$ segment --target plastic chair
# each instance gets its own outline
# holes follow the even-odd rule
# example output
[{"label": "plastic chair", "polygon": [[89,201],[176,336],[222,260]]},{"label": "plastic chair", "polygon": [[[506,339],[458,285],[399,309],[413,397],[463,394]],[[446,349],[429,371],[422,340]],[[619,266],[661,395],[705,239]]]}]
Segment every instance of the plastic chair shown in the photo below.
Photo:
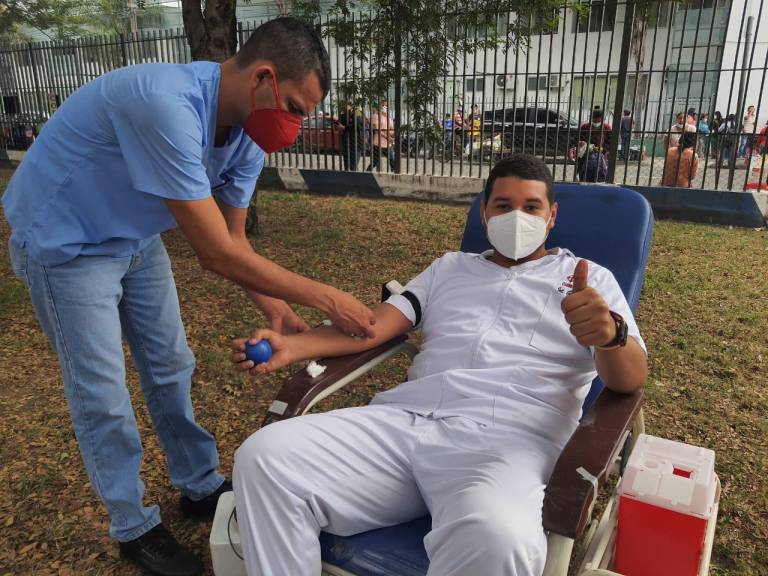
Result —
[{"label": "plastic chair", "polygon": [[[544,576],[566,576],[575,540],[584,533],[592,514],[592,507],[614,464],[625,459],[631,447],[631,438],[643,431],[642,391],[627,395],[605,389],[597,377],[583,405],[581,422],[560,456],[546,489],[543,511],[543,525],[548,534],[548,552]],[[644,277],[644,271],[652,236],[653,218],[649,203],[637,192],[615,186],[564,184],[555,187],[559,209],[557,222],[546,245],[566,247],[578,257],[587,258],[612,270],[632,310],[636,310]],[[424,576],[429,564],[422,542],[432,523],[427,516],[417,520],[348,537],[320,534],[324,573],[339,576]],[[263,424],[303,414],[315,404],[398,352],[416,355],[418,349],[403,335],[362,354],[321,360],[328,368],[319,378],[310,378],[303,369],[286,379]],[[470,209],[460,250],[477,253],[490,248],[479,215],[481,193]]]}]

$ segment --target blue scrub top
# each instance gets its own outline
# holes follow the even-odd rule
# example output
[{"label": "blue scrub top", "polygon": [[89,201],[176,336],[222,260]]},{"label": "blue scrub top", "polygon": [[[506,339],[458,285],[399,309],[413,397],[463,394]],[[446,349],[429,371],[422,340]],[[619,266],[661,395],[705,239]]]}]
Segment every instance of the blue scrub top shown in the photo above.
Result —
[{"label": "blue scrub top", "polygon": [[29,256],[43,265],[60,265],[80,255],[129,256],[141,250],[160,233],[177,225],[164,200],[197,200],[214,195],[222,201],[237,208],[247,208],[264,161],[264,152],[238,127],[233,127],[226,145],[214,148],[220,74],[219,63],[197,62],[189,64],[145,64],[119,69],[97,78],[72,94],[49,120],[10,181],[2,200],[14,241],[27,248]]}]

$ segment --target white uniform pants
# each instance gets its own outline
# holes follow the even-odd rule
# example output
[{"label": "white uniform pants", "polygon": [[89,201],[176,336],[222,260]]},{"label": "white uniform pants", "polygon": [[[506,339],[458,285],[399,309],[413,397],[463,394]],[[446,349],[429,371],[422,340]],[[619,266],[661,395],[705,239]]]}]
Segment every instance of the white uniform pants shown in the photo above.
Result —
[{"label": "white uniform pants", "polygon": [[309,415],[269,425],[252,435],[236,452],[233,478],[239,526],[248,576],[318,576],[322,570],[318,537],[320,530],[344,536],[408,521],[431,512],[432,529],[423,541],[430,560],[429,576],[541,576],[546,558],[546,541],[542,526],[542,505],[545,486],[561,448],[525,432],[495,430],[459,416],[435,420],[382,404]]}]

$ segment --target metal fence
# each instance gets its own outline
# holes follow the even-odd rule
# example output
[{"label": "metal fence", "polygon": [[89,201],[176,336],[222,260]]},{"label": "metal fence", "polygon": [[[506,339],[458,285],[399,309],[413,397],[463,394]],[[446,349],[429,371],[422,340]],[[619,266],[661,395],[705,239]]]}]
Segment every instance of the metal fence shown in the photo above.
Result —
[{"label": "metal fence", "polygon": [[[528,21],[529,43],[460,54],[447,65],[430,109],[418,111],[410,108],[407,81],[349,110],[345,104],[346,85],[378,72],[326,37],[334,77],[330,93],[304,123],[296,145],[269,157],[267,165],[336,170],[372,170],[436,175],[485,177],[496,160],[515,152],[531,152],[547,160],[557,180],[605,180],[637,186],[657,186],[664,182],[709,189],[744,189],[748,184],[767,180],[768,163],[756,156],[765,142],[768,96],[764,92],[768,62],[768,0],[694,0],[683,3],[659,1],[641,16],[633,1],[594,0],[581,18],[570,8],[562,6],[556,26]],[[82,84],[114,68],[149,62],[190,62],[190,52],[182,29],[137,34],[18,45],[0,49],[0,147],[26,149],[61,102]],[[692,161],[686,175],[680,168],[680,132],[694,131],[698,170]],[[731,131],[717,133],[716,111],[736,117]],[[243,22],[237,33],[241,44],[260,22]],[[603,111],[605,127],[589,127],[596,107]],[[516,21],[516,14],[503,14],[498,20],[505,28]],[[755,123],[742,122],[749,105],[755,106]],[[350,15],[351,24],[366,18],[376,20],[376,13]],[[482,37],[499,31],[474,29],[470,33]],[[709,115],[708,134],[700,123],[703,114]],[[683,112],[683,127],[674,127],[679,112]],[[317,24],[326,31],[330,22],[322,17]],[[391,105],[387,114],[380,110],[386,99]],[[447,14],[445,25],[461,18]],[[409,42],[409,30],[403,30],[403,42]],[[432,120],[415,124],[416,116]]]}]

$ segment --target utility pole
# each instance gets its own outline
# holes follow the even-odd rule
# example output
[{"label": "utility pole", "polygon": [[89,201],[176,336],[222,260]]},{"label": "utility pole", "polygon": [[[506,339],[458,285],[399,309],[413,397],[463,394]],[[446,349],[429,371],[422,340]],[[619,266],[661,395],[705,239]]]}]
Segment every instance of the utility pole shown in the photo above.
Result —
[{"label": "utility pole", "polygon": [[[626,4],[622,40],[617,87],[614,106],[612,130],[609,147],[607,182],[614,183],[618,149],[621,130],[621,123],[624,99],[625,95],[633,21],[635,12],[635,0],[628,0]],[[630,151],[622,151],[628,155]]]},{"label": "utility pole", "polygon": [[748,73],[749,59],[751,48],[752,33],[754,20],[754,16],[749,16],[747,20],[745,32],[745,38],[743,54],[740,73],[740,78],[737,102],[737,120],[741,121],[745,108],[745,85],[746,77]]},{"label": "utility pole", "polygon": [[[746,77],[749,73],[749,63],[748,59],[750,55],[751,47],[752,33],[754,20],[754,16],[749,16],[746,24],[744,50],[741,65],[739,85],[737,103],[736,101],[737,114],[736,118],[737,126],[740,126],[744,115],[745,107],[745,85]],[[733,167],[735,163],[738,151],[738,136],[735,143],[731,148],[729,162],[729,169],[728,188],[732,190],[735,173]]]},{"label": "utility pole", "polygon": [[137,32],[137,26],[136,7],[135,0],[127,0],[127,5],[129,14],[130,28],[130,33],[134,36]]}]

